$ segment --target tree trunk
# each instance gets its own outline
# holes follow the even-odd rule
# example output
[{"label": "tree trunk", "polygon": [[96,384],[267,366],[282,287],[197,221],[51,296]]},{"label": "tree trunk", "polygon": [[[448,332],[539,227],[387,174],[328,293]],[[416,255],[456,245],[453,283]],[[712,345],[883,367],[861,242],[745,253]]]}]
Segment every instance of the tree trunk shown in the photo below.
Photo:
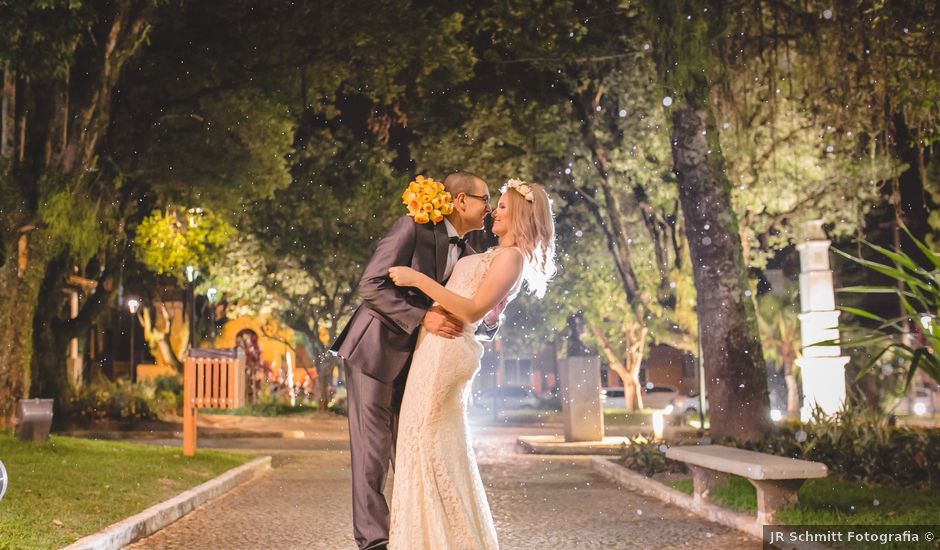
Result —
[{"label": "tree trunk", "polygon": [[684,103],[673,111],[671,134],[673,146],[674,168],[677,175],[698,300],[699,331],[708,381],[712,437],[729,437],[739,441],[753,440],[763,435],[769,425],[769,406],[765,367],[752,300],[745,294],[748,285],[736,217],[731,205],[731,185],[726,173],[713,115],[705,99],[708,90],[694,89],[686,94]]},{"label": "tree trunk", "polygon": [[785,374],[785,381],[787,389],[787,417],[798,419],[800,416],[800,410],[799,387],[795,375],[791,372]]},{"label": "tree trunk", "polygon": [[623,361],[618,357],[612,346],[600,328],[596,326],[591,327],[597,339],[599,346],[607,358],[609,367],[617,373],[623,381],[625,408],[629,413],[643,408],[642,392],[640,390],[639,373],[645,347],[645,343],[648,330],[635,324],[626,326],[624,331],[625,343],[625,352]]},{"label": "tree trunk", "polygon": [[716,45],[726,31],[728,10],[718,0],[703,3],[690,0],[667,2],[648,0],[643,3],[646,32],[650,37],[658,74],[667,96],[662,103],[670,110],[673,163],[679,187],[679,195],[692,264],[696,292],[700,342],[709,395],[711,435],[717,439],[728,437],[740,441],[753,440],[763,435],[770,424],[766,372],[752,299],[744,293],[749,290],[738,224],[731,202],[731,187],[719,141],[713,113],[708,100],[712,84],[720,79],[722,66],[715,52]]},{"label": "tree trunk", "polygon": [[141,46],[149,28],[147,22],[155,7],[149,4],[120,0],[100,7],[96,24],[80,31],[58,61],[61,76],[18,74],[4,70],[0,114],[0,154],[4,171],[0,176],[0,221],[2,256],[0,260],[0,421],[8,425],[17,399],[26,397],[30,390],[34,330],[37,302],[48,264],[63,246],[61,236],[41,224],[41,210],[46,207],[46,199],[85,176],[98,151],[97,143],[106,131],[112,93],[125,63]]},{"label": "tree trunk", "polygon": [[37,299],[33,323],[33,354],[31,362],[31,394],[35,396],[54,397],[58,408],[67,403],[72,393],[67,371],[66,360],[68,342],[70,338],[56,329],[58,314],[61,310],[63,282],[67,271],[67,259],[60,254],[48,262]]},{"label": "tree trunk", "polygon": [[[17,400],[29,397],[31,380],[30,367],[32,356],[33,324],[39,292],[52,246],[46,234],[40,229],[29,232],[26,242],[25,257],[18,250],[19,239],[5,219],[0,221],[4,225],[3,230],[12,233],[14,238],[3,240],[5,262],[0,267],[0,346],[0,424],[7,428],[11,425]],[[21,257],[25,260],[27,267],[20,277],[19,271]]]}]

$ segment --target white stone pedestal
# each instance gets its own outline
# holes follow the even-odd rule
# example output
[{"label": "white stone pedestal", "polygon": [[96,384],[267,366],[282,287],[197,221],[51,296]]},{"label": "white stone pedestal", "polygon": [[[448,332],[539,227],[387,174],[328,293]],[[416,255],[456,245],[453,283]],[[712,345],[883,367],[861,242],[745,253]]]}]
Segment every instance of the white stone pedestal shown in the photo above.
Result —
[{"label": "white stone pedestal", "polygon": [[818,405],[828,416],[842,409],[844,403],[846,387],[845,380],[845,366],[850,358],[843,356],[834,357],[803,357],[796,360],[797,365],[801,368],[804,398],[800,416],[803,421],[811,420],[813,409]]},{"label": "white stone pedestal", "polygon": [[604,437],[604,429],[603,412],[600,400],[600,376],[599,359],[594,356],[565,357],[558,361],[559,383],[563,412],[565,442],[602,441]]},{"label": "white stone pedestal", "polygon": [[841,355],[840,345],[814,346],[820,342],[839,339],[838,320],[840,312],[835,309],[832,272],[829,261],[830,241],[826,239],[821,220],[810,220],[804,226],[806,241],[797,245],[801,258],[800,292],[802,312],[799,317],[801,322],[802,357],[796,361],[801,371],[804,398],[801,410],[801,420],[807,421],[815,407],[820,407],[828,416],[837,412],[842,408],[846,395],[845,366],[850,358]]}]

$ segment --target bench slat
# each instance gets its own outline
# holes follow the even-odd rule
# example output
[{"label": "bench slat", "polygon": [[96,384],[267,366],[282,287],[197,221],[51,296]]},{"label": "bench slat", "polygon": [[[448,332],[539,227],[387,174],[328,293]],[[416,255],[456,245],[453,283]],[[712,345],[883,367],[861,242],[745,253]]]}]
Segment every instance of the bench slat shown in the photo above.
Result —
[{"label": "bench slat", "polygon": [[762,453],[717,445],[704,445],[700,446],[688,446],[670,447],[666,452],[666,458],[755,480],[797,479],[822,478],[828,476],[827,467],[822,463],[776,456]]}]

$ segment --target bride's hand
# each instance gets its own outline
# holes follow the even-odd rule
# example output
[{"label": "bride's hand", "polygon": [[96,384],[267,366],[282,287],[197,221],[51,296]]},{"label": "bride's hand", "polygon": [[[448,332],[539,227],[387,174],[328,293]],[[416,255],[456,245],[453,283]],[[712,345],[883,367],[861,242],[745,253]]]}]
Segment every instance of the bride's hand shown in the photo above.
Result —
[{"label": "bride's hand", "polygon": [[421,273],[409,267],[399,266],[395,266],[390,268],[389,269],[389,275],[393,282],[398,286],[402,286],[417,287],[422,276]]}]

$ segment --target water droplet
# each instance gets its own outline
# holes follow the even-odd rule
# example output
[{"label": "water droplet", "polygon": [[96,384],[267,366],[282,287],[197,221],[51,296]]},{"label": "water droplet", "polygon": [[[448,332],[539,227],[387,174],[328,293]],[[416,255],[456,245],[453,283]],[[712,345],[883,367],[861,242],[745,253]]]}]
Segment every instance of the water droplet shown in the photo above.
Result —
[{"label": "water droplet", "polygon": [[662,103],[665,107],[668,107],[672,105],[673,101],[672,97],[668,96],[667,96],[663,98]]},{"label": "water droplet", "polygon": [[832,18],[833,14],[832,10],[828,9],[827,9],[823,11],[823,17],[828,20]]}]

